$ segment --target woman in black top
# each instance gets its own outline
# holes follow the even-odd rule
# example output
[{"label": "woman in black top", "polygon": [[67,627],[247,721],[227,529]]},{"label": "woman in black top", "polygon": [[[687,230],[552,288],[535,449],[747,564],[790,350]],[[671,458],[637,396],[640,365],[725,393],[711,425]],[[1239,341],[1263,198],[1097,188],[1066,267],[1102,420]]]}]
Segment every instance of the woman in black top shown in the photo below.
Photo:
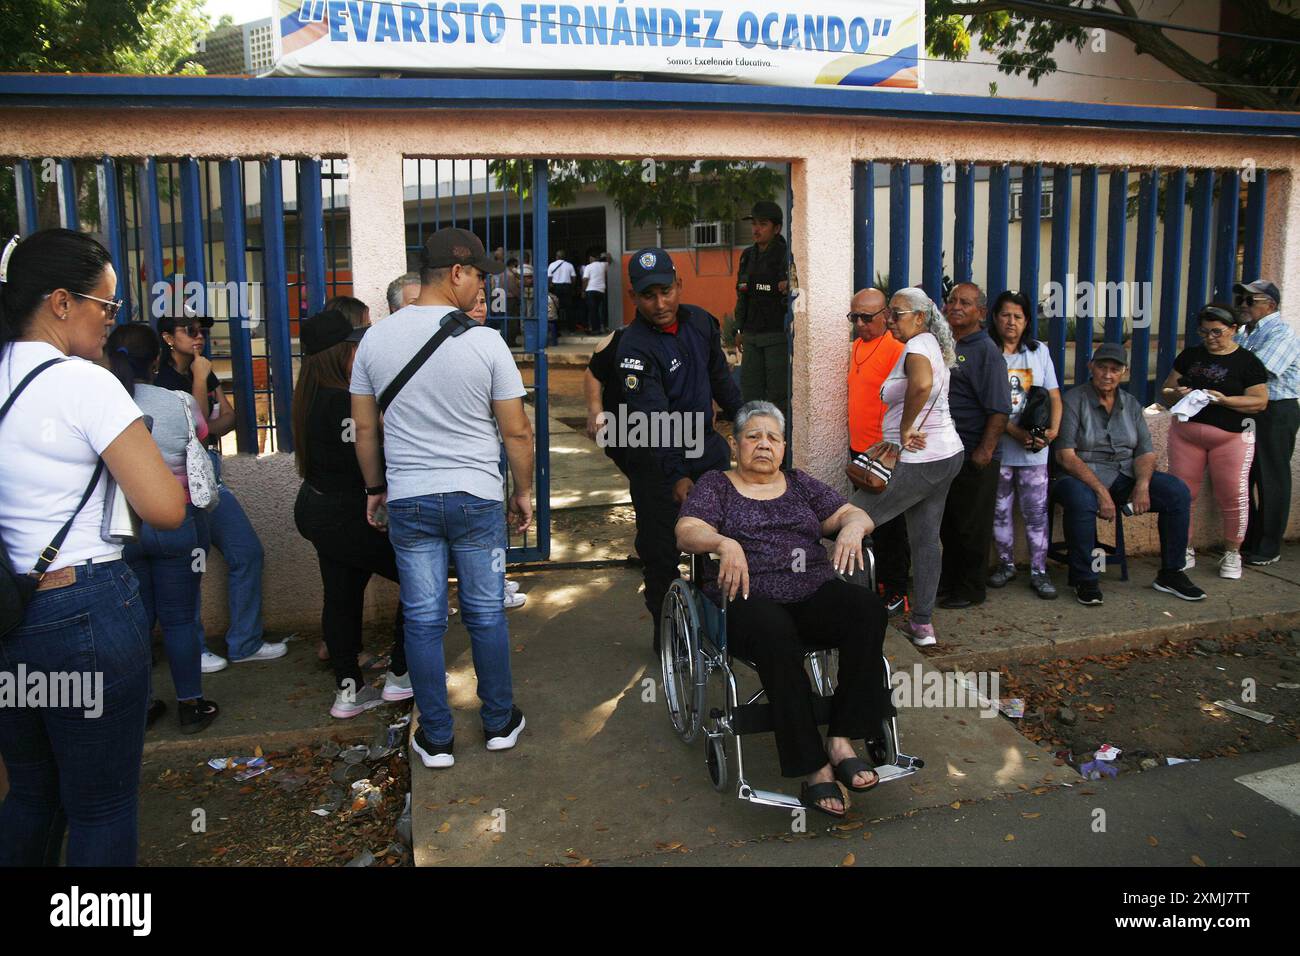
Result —
[{"label": "woman in black top", "polygon": [[[1209,474],[1223,519],[1225,553],[1220,563],[1220,577],[1239,580],[1243,568],[1239,549],[1247,528],[1249,475],[1254,451],[1254,424],[1251,416],[1263,411],[1268,402],[1267,369],[1253,353],[1239,346],[1233,337],[1241,321],[1230,306],[1213,304],[1205,306],[1196,317],[1203,344],[1186,348],[1175,359],[1160,396],[1168,407],[1190,397],[1209,400],[1189,416],[1176,414],[1169,433],[1169,471],[1187,483],[1194,506],[1204,476]],[[1184,570],[1194,567],[1195,558],[1190,529]]]},{"label": "woman in black top", "polygon": [[400,604],[395,622],[392,658],[382,693],[365,682],[357,658],[362,649],[362,622],[366,584],[374,573],[396,582],[398,574],[393,548],[386,534],[370,526],[366,519],[365,483],[356,458],[348,387],[357,345],[367,328],[354,329],[342,313],[330,309],[303,321],[300,335],[304,356],[294,396],[295,459],[303,482],[295,503],[295,522],[299,531],[317,550],[324,592],[322,630],[338,687],[330,715],[347,719],[388,701],[406,700],[413,695],[406,667]]}]

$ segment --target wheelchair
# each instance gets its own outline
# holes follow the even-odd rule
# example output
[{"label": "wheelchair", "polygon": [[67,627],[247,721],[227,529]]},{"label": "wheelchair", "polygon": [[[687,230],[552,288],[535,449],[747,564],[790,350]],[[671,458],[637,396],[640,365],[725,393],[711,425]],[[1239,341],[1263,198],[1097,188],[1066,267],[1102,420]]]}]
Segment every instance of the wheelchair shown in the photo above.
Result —
[{"label": "wheelchair", "polygon": [[[771,705],[763,702],[763,689],[741,699],[735,666],[739,661],[756,674],[753,663],[731,653],[728,646],[726,625],[727,599],[716,605],[704,592],[698,575],[705,556],[682,554],[678,564],[689,569],[671,585],[664,602],[660,627],[661,660],[664,695],[673,729],[684,744],[692,744],[703,732],[707,772],[715,790],[725,792],[730,778],[729,753],[734,749],[738,799],[761,805],[793,809],[804,807],[797,796],[756,788],[745,777],[742,737],[772,732]],[[888,718],[866,742],[866,756],[882,783],[902,779],[923,768],[924,760],[900,751],[896,718]],[[834,684],[833,671],[837,656],[833,650],[812,650],[804,658],[815,696],[816,721],[820,727],[829,723]],[[866,548],[867,569],[848,581],[874,589],[874,558]],[[887,658],[884,663],[886,689],[890,688],[890,670]]]}]

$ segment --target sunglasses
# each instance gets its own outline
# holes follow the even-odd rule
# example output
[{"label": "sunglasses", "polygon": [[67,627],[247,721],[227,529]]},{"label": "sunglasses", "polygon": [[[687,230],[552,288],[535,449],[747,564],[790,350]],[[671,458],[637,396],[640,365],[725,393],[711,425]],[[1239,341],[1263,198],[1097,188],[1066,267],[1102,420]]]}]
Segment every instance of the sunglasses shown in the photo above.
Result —
[{"label": "sunglasses", "polygon": [[847,318],[850,323],[854,323],[858,321],[871,322],[876,316],[889,311],[889,307],[887,306],[873,312],[857,312],[851,311],[847,314]]},{"label": "sunglasses", "polygon": [[187,326],[176,326],[173,333],[181,331],[185,332],[190,338],[197,338],[202,336],[205,331],[204,327],[199,324],[195,323]]},{"label": "sunglasses", "polygon": [[1269,297],[1262,295],[1239,295],[1234,298],[1234,303],[1238,305],[1250,305],[1259,301],[1265,301]]}]

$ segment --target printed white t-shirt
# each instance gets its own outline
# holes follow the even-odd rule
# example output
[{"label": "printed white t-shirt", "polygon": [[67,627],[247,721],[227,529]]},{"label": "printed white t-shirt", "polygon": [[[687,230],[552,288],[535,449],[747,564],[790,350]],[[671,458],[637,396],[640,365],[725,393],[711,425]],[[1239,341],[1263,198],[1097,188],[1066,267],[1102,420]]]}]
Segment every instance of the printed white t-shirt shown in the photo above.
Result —
[{"label": "printed white t-shirt", "polygon": [[[1049,348],[1042,342],[1038,348],[1032,351],[1024,348],[1013,354],[1002,353],[1007,365],[1011,397],[1011,409],[1010,422],[1018,424],[1023,411],[1029,388],[1037,385],[1050,391],[1059,387]],[[1003,466],[1021,467],[1047,464],[1049,448],[1045,447],[1035,452],[1029,452],[1023,445],[1004,432],[1000,440],[1000,461]]]},{"label": "printed white t-shirt", "polygon": [[926,448],[919,450],[902,450],[899,462],[919,463],[944,460],[964,450],[950,415],[948,403],[950,370],[946,366],[937,340],[931,332],[921,332],[908,340],[902,355],[882,385],[880,398],[888,406],[882,422],[884,440],[901,445],[901,426],[907,388],[905,367],[908,355],[922,355],[930,362],[932,373],[931,391],[916,420],[926,439]]},{"label": "printed white t-shirt", "polygon": [[[142,413],[117,379],[107,370],[80,358],[70,358],[40,373],[23,391],[0,424],[0,532],[16,573],[27,573],[78,505],[102,452]],[[100,535],[108,468],[74,523],[50,571],[91,560],[101,561],[121,558],[121,546],[105,542]],[[67,358],[53,346],[43,342],[15,342],[6,347],[0,362],[0,405],[30,371],[50,358]]]}]

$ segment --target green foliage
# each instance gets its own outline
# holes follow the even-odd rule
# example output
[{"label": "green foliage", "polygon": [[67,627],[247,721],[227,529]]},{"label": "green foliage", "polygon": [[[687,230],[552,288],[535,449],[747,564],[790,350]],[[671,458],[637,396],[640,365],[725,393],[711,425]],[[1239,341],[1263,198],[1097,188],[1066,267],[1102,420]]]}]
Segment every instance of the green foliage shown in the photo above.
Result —
[{"label": "green foliage", "polygon": [[[1135,0],[1037,0],[1032,6],[1019,0],[926,0],[926,28],[929,54],[949,60],[965,61],[974,45],[997,59],[999,71],[1009,75],[1027,75],[1034,83],[1059,68],[1053,53],[1063,43],[1081,50],[1107,33],[1130,39],[1139,55],[1151,56],[1177,74],[1240,105],[1254,109],[1293,110],[1300,108],[1300,60],[1294,46],[1224,39],[1219,57],[1207,62],[1180,45],[1181,34],[1137,21],[1151,17]],[[1300,40],[1300,17],[1296,16],[1297,0],[1232,0],[1242,23],[1237,31],[1253,36]],[[1093,11],[1104,11],[1113,17],[1098,18]]]},{"label": "green foliage", "polygon": [[[672,228],[682,228],[699,219],[734,221],[757,200],[774,196],[784,185],[784,178],[778,170],[758,162],[720,161],[608,161],[577,160],[550,163],[548,198],[552,207],[570,206],[584,185],[591,185],[610,196],[626,218],[636,225],[656,222]],[[522,187],[525,197],[531,191],[532,165],[520,160],[495,160],[489,167],[503,188],[513,191]]]}]

